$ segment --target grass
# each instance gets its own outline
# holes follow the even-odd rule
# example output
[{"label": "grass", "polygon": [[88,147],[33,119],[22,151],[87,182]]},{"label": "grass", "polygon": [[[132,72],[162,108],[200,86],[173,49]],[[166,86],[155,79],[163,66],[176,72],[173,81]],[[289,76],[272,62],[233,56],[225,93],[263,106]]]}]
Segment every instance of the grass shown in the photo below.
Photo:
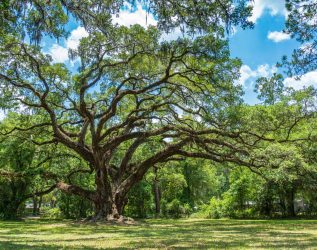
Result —
[{"label": "grass", "polygon": [[148,220],[136,223],[135,225],[119,225],[103,224],[99,225],[78,223],[71,221],[57,221],[31,220],[16,222],[0,222],[0,250],[13,249],[17,250],[24,249],[44,250],[61,249],[172,249],[317,249],[317,220],[213,220],[193,219],[171,220]]}]

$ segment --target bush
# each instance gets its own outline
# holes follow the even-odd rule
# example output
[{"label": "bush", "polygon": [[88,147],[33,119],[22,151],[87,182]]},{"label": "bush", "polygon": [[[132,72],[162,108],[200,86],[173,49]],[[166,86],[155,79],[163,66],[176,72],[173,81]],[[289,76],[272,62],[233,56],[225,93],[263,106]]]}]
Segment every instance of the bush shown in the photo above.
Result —
[{"label": "bush", "polygon": [[191,218],[209,218],[209,206],[208,204],[204,204],[199,207],[198,208],[196,212],[195,212],[190,215]]},{"label": "bush", "polygon": [[197,216],[205,218],[210,218],[217,219],[225,217],[235,217],[236,213],[234,209],[232,198],[231,200],[229,196],[225,197],[226,198],[221,199],[214,197],[212,197],[208,205],[204,205],[198,213]]},{"label": "bush", "polygon": [[181,203],[178,199],[174,199],[169,203],[167,205],[167,212],[170,217],[176,218],[180,218],[185,212],[184,208],[181,204]]},{"label": "bush", "polygon": [[189,217],[193,211],[191,207],[187,202],[183,207],[184,207],[184,215],[187,217]]},{"label": "bush", "polygon": [[256,216],[256,209],[253,207],[242,209],[239,208],[231,197],[227,195],[228,196],[225,195],[223,199],[221,199],[214,197],[210,200],[210,203],[204,207],[200,213],[205,218],[211,218],[216,219],[228,217],[229,218],[252,218]]},{"label": "bush", "polygon": [[41,213],[42,213],[44,218],[53,219],[62,219],[63,217],[63,215],[60,209],[61,208],[56,207],[54,208],[46,207],[42,207],[41,209]]},{"label": "bush", "polygon": [[209,206],[205,207],[208,209],[208,218],[212,218],[217,219],[222,217],[223,211],[223,201],[214,197],[212,197],[210,201],[210,202]]},{"label": "bush", "polygon": [[192,211],[192,209],[188,203],[183,204],[182,202],[177,199],[174,199],[170,202],[165,201],[167,200],[161,200],[161,209],[163,216],[167,217],[176,218],[180,218],[185,216],[189,217]]}]

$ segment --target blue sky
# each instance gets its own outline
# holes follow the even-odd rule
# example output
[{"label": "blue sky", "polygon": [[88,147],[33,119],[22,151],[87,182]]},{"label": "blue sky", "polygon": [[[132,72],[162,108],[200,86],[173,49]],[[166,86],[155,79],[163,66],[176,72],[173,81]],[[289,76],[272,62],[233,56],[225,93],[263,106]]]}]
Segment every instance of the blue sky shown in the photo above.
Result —
[{"label": "blue sky", "polygon": [[[232,57],[238,57],[242,60],[243,65],[240,71],[241,75],[239,82],[243,86],[245,93],[244,99],[247,103],[252,104],[259,103],[254,92],[254,87],[256,79],[263,76],[268,77],[275,72],[283,73],[283,70],[275,68],[276,63],[281,61],[283,55],[290,57],[294,49],[298,48],[300,45],[297,41],[293,39],[287,34],[283,33],[285,26],[285,21],[288,14],[285,8],[285,0],[254,0],[253,14],[251,19],[255,24],[254,29],[244,30],[238,29],[235,34],[230,37],[230,46]],[[299,80],[285,76],[284,85],[298,90],[304,87],[311,86],[317,87],[317,71],[313,71],[305,74]]]},{"label": "blue sky", "polygon": [[[285,0],[254,0],[253,16],[249,19],[255,23],[254,29],[244,30],[236,28],[234,34],[230,35],[229,39],[231,52],[232,57],[238,57],[242,60],[243,64],[240,71],[241,77],[236,83],[242,85],[245,93],[244,99],[247,103],[252,104],[259,103],[254,92],[254,87],[256,79],[263,76],[268,77],[279,70],[275,66],[280,59],[284,55],[290,56],[293,50],[300,45],[287,34],[282,32],[285,26],[285,19],[287,16],[287,12],[285,8]],[[84,28],[79,26],[73,19],[68,24],[70,35],[67,40],[63,40],[57,41],[46,37],[43,41],[43,51],[51,55],[55,62],[66,63],[72,71],[78,67],[79,61],[71,62],[68,57],[68,49],[76,49],[82,37],[89,36]],[[113,17],[113,21],[121,25],[128,26],[134,24],[139,24],[145,27],[148,25],[156,25],[156,20],[152,15],[147,13],[141,4],[133,7],[129,6],[124,7],[119,15]],[[284,82],[286,86],[298,89],[311,85],[317,88],[317,71],[307,72],[299,81],[294,78],[286,78]],[[161,38],[166,40],[175,39],[181,34],[180,30],[176,30],[172,33]],[[3,112],[0,111],[0,121],[4,116]]]},{"label": "blue sky", "polygon": [[[290,56],[293,50],[300,45],[287,34],[282,32],[285,26],[285,19],[287,16],[287,12],[285,8],[285,0],[254,0],[254,8],[252,17],[250,18],[255,24],[254,29],[244,30],[237,28],[233,34],[229,38],[231,53],[232,57],[238,57],[242,60],[243,65],[240,71],[242,77],[235,83],[243,86],[245,93],[244,100],[251,105],[259,102],[253,90],[256,79],[263,76],[268,77],[279,70],[275,66],[278,61],[280,61],[283,55]],[[45,39],[43,50],[52,55],[55,62],[64,62],[74,69],[78,66],[78,62],[70,62],[68,59],[68,49],[73,49],[77,47],[81,38],[87,36],[88,34],[83,27],[79,27],[75,22],[69,22],[70,35],[68,39],[58,43],[50,39]],[[156,20],[152,15],[147,13],[141,5],[123,8],[121,13],[112,20],[121,25],[139,24],[145,27],[148,25],[156,25]],[[309,72],[299,81],[294,78],[285,78],[285,85],[297,89],[310,85],[317,86],[317,72]],[[175,30],[172,34],[164,35],[164,40],[175,39],[180,35],[180,30]]]},{"label": "blue sky", "polygon": [[[256,78],[263,76],[269,76],[278,70],[275,66],[277,62],[281,61],[283,55],[291,56],[293,50],[299,46],[298,42],[282,32],[285,27],[285,17],[284,13],[280,11],[276,13],[267,8],[263,12],[255,21],[254,29],[243,30],[239,28],[230,38],[230,44],[231,56],[240,58],[242,60],[243,64],[241,71],[241,84],[243,84],[245,92],[245,100],[250,103],[254,103],[258,102],[256,99],[256,93],[253,91]],[[278,72],[283,73],[281,69]]]}]

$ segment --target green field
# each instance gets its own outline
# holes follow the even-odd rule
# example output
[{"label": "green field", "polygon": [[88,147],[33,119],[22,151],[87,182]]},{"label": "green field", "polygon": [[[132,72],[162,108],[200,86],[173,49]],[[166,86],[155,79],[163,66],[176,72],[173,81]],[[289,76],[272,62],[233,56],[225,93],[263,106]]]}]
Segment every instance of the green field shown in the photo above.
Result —
[{"label": "green field", "polygon": [[0,249],[88,249],[317,249],[317,221],[313,220],[220,220],[185,219],[183,220],[149,220],[136,223],[132,225],[120,225],[104,224],[100,225],[78,223],[71,221],[57,221],[29,220],[18,222],[0,222]]}]

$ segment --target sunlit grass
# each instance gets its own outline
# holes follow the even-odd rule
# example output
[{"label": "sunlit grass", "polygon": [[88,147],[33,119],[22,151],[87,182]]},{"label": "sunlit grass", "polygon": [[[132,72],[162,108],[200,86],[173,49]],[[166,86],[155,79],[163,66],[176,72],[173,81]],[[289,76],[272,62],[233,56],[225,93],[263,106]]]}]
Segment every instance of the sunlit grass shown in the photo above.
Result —
[{"label": "sunlit grass", "polygon": [[173,220],[165,220],[148,220],[137,223],[133,225],[119,225],[105,224],[99,225],[78,223],[71,221],[59,221],[29,220],[18,222],[0,222],[0,249],[88,249],[209,249],[312,249],[317,249],[317,221],[313,220],[203,220],[195,219]]}]

